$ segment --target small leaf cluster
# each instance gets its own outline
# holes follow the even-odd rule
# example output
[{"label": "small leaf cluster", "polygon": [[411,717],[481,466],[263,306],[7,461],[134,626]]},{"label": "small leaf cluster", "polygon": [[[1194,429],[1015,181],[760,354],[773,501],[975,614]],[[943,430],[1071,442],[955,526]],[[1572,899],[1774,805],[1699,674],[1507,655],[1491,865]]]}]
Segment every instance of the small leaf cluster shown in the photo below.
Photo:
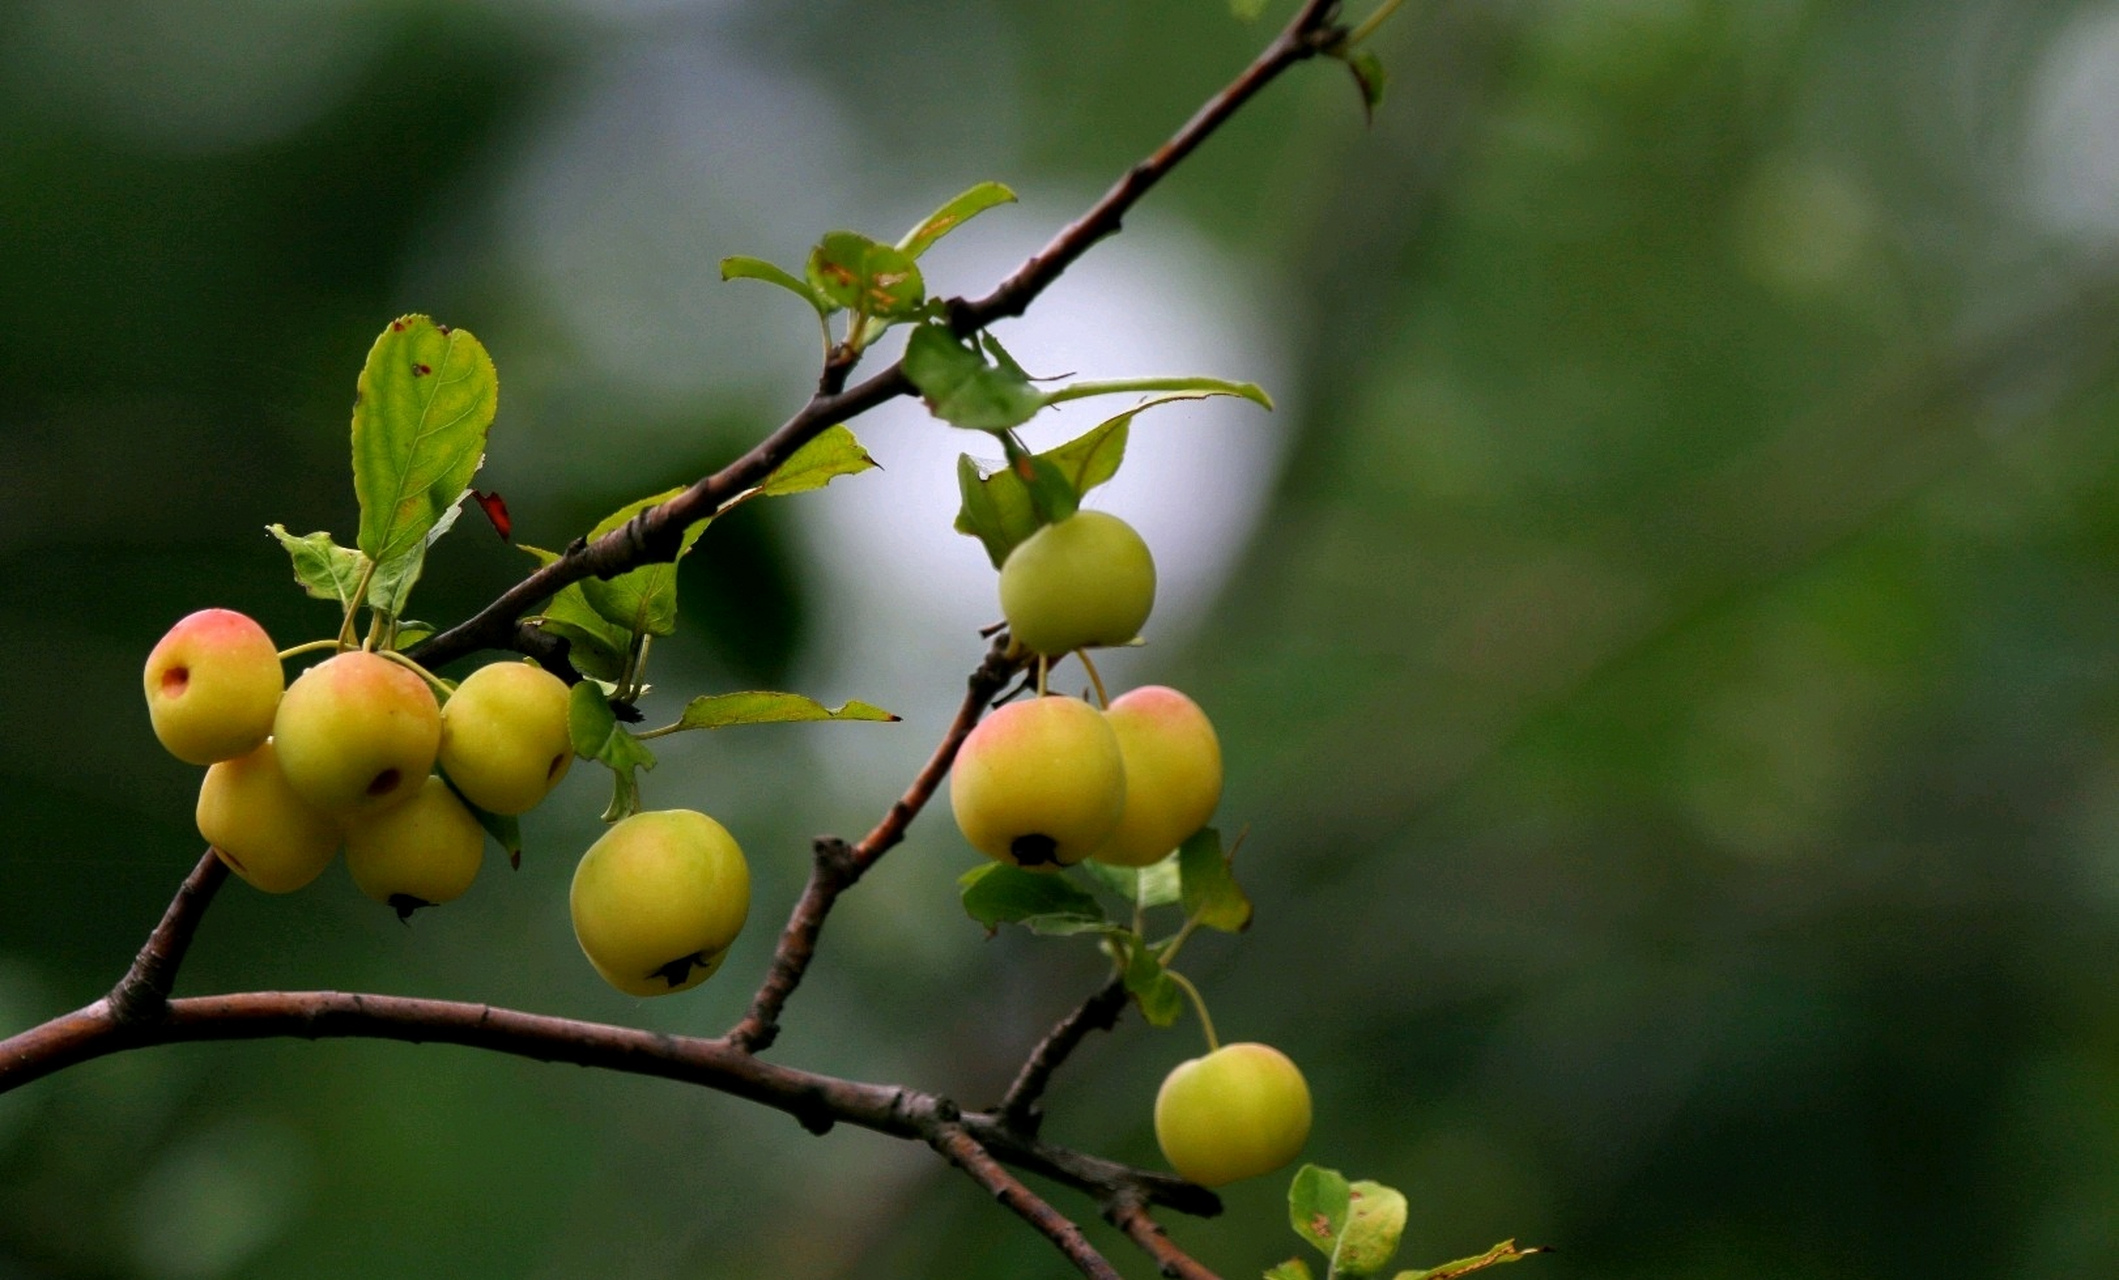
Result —
[{"label": "small leaf cluster", "polygon": [[[1232,874],[1232,855],[1224,850],[1219,830],[1205,827],[1168,858],[1144,868],[1115,867],[1091,860],[1059,875],[1029,871],[999,863],[976,867],[958,879],[964,911],[993,933],[1003,924],[1016,924],[1044,936],[1095,936],[1120,969],[1128,990],[1152,1026],[1171,1026],[1182,1013],[1185,994],[1167,966],[1184,942],[1200,926],[1233,934],[1249,927],[1253,905]],[[1150,913],[1175,906],[1182,916],[1176,927],[1157,934],[1147,927]],[[1118,916],[1107,910],[1106,902],[1116,903]]]},{"label": "small leaf cluster", "polygon": [[[1408,1206],[1405,1196],[1394,1188],[1369,1180],[1349,1181],[1338,1171],[1311,1164],[1300,1169],[1291,1183],[1288,1199],[1290,1226],[1325,1258],[1324,1280],[1374,1276],[1383,1272],[1398,1249],[1407,1222]],[[1518,1261],[1545,1250],[1535,1247],[1520,1247],[1508,1239],[1482,1253],[1429,1268],[1399,1271],[1392,1280],[1454,1280],[1496,1265]],[[1308,1261],[1298,1255],[1264,1272],[1264,1280],[1314,1280],[1315,1275]]]},{"label": "small leaf cluster", "polygon": [[[829,363],[849,364],[894,325],[941,316],[944,307],[929,295],[917,260],[942,237],[983,211],[1016,200],[1014,192],[998,182],[982,182],[946,202],[891,245],[852,231],[834,231],[824,236],[810,253],[801,276],[754,256],[731,256],[721,262],[722,279],[754,279],[779,286],[808,302],[818,318]],[[845,316],[841,337],[833,338],[832,319]]]}]

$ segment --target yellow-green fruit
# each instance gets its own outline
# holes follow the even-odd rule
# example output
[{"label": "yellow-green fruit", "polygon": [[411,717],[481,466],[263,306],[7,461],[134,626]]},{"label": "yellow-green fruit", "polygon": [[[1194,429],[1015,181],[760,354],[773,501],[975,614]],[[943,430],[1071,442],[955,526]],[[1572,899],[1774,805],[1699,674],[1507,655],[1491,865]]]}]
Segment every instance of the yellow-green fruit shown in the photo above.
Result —
[{"label": "yellow-green fruit", "polygon": [[464,679],[441,710],[441,733],[438,757],[442,770],[467,800],[491,813],[516,815],[535,807],[568,771],[573,755],[568,726],[569,690],[564,682],[536,665],[504,661],[481,668]]},{"label": "yellow-green fruit", "polygon": [[1077,864],[1108,839],[1126,805],[1125,770],[1118,740],[1105,716],[1077,698],[1050,696],[1005,705],[982,721],[964,740],[953,763],[950,783],[952,808],[961,830],[973,847],[1000,861],[1034,870]]},{"label": "yellow-green fruit", "polygon": [[424,680],[407,668],[371,652],[353,651],[336,655],[308,669],[289,686],[280,701],[273,732],[282,771],[299,795],[327,814],[349,819],[406,802],[420,790],[435,761],[441,731],[439,706]]},{"label": "yellow-green fruit", "polygon": [[407,801],[349,822],[345,840],[347,866],[357,886],[366,896],[395,908],[402,919],[418,908],[454,900],[468,888],[482,865],[484,829],[441,778],[429,774]]},{"label": "yellow-green fruit", "polygon": [[1260,1043],[1236,1043],[1180,1064],[1168,1075],[1157,1096],[1154,1119],[1158,1142],[1166,1159],[1180,1175],[1203,1186],[1216,1187],[1283,1167],[1299,1154],[1310,1132],[1312,1112],[1309,1090],[1300,1070],[1279,1050]]},{"label": "yellow-green fruit", "polygon": [[169,752],[187,763],[206,765],[250,754],[270,735],[284,686],[284,673],[273,642],[257,622],[238,612],[216,608],[191,613],[172,627],[151,651],[144,670],[144,687],[154,733]]},{"label": "yellow-green fruit", "polygon": [[198,830],[224,863],[246,881],[265,892],[286,893],[307,885],[321,873],[341,845],[340,824],[310,806],[289,787],[279,767],[273,742],[268,739],[249,754],[213,764],[206,772],[195,810]]},{"label": "yellow-green fruit", "polygon": [[1029,651],[1055,657],[1083,647],[1125,644],[1137,636],[1152,610],[1156,581],[1153,560],[1143,539],[1125,522],[1104,512],[1084,510],[1037,531],[1013,550],[1002,565],[999,581],[1000,602],[1012,637]]},{"label": "yellow-green fruit", "polygon": [[694,810],[639,812],[620,821],[591,846],[578,864],[569,895],[576,940],[600,976],[623,993],[642,997],[668,994],[697,985],[717,969],[747,918],[750,896],[748,866],[734,837],[716,821]]},{"label": "yellow-green fruit", "polygon": [[1105,713],[1118,739],[1125,763],[1126,795],[1124,811],[1115,832],[1092,856],[1105,863],[1137,867],[1157,862],[1206,824],[1218,803],[1224,778],[1218,738],[1203,711],[1185,694],[1163,686],[1143,686],[1113,701]]}]

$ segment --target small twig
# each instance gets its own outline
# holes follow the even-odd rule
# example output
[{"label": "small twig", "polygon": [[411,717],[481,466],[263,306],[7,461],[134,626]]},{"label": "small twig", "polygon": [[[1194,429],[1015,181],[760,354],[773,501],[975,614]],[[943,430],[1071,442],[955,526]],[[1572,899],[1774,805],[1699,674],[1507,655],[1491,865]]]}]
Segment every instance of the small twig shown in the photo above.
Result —
[{"label": "small twig", "polygon": [[814,840],[812,872],[775,949],[771,965],[744,1018],[726,1035],[730,1043],[747,1052],[762,1052],[777,1038],[779,1013],[811,963],[822,926],[838,895],[858,876],[848,845],[837,837],[823,836]]},{"label": "small twig", "polygon": [[1122,1193],[1106,1201],[1104,1217],[1121,1230],[1157,1263],[1160,1275],[1177,1280],[1221,1280],[1218,1276],[1170,1241],[1163,1229],[1149,1214],[1145,1205],[1138,1197]]},{"label": "small twig", "polygon": [[1052,1075],[1091,1031],[1112,1029],[1128,1003],[1122,974],[1115,974],[1080,1004],[1035,1046],[993,1114],[999,1123],[1031,1137],[1037,1133],[1042,1117],[1039,1104]]},{"label": "small twig", "polygon": [[863,871],[903,839],[906,829],[938,788],[962,743],[988,709],[993,699],[1020,670],[1022,658],[1009,656],[1006,638],[996,638],[979,667],[968,677],[966,694],[947,733],[918,775],[882,819],[853,849],[855,861]]},{"label": "small twig", "polygon": [[179,888],[130,967],[107,997],[112,1018],[119,1023],[147,1022],[162,1014],[178,971],[204,913],[221,884],[228,878],[228,868],[210,846]]},{"label": "small twig", "polygon": [[777,1036],[777,1021],[784,1004],[801,981],[812,958],[823,926],[839,895],[854,884],[887,851],[902,840],[909,825],[931,799],[964,740],[983,715],[991,698],[1013,675],[1019,660],[1008,658],[1004,642],[996,641],[968,680],[966,695],[948,731],[907,789],[856,847],[830,836],[816,841],[811,875],[776,946],[772,963],[744,1018],[727,1034],[730,1043],[746,1051],[763,1051]]},{"label": "small twig", "polygon": [[1119,1272],[1092,1247],[1078,1226],[1015,1179],[959,1125],[943,1124],[927,1137],[934,1149],[993,1194],[994,1198],[1045,1235],[1080,1272],[1098,1280],[1123,1280]]}]

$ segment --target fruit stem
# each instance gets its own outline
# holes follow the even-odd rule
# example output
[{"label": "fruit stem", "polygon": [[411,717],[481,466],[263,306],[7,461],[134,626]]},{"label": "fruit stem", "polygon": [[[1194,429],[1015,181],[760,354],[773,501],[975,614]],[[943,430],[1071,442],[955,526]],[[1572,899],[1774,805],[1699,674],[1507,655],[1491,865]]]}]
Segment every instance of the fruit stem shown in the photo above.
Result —
[{"label": "fruit stem", "polygon": [[1201,1022],[1210,1053],[1219,1051],[1221,1047],[1202,995],[1192,982],[1176,971],[1165,967],[1165,972],[1189,997]]},{"label": "fruit stem", "polygon": [[635,632],[612,696],[614,702],[628,704],[636,702],[641,693],[640,681],[643,676],[650,636],[647,632]]},{"label": "fruit stem", "polygon": [[1109,698],[1104,684],[1097,669],[1085,648],[1075,650],[1075,655],[1081,662],[1089,676],[1097,696],[1099,708],[1105,710],[1109,709]]},{"label": "fruit stem", "polygon": [[283,661],[308,653],[321,651],[325,649],[337,650],[342,646],[337,638],[302,643],[281,651],[277,655],[278,659]]},{"label": "fruit stem", "polygon": [[1346,36],[1341,47],[1348,49],[1356,48],[1375,33],[1393,14],[1403,4],[1403,0],[1384,0],[1377,10]]},{"label": "fruit stem", "polygon": [[403,654],[394,650],[379,650],[377,655],[406,667],[427,682],[434,692],[439,703],[446,703],[453,690],[449,684],[419,664]]},{"label": "fruit stem", "polygon": [[364,567],[355,589],[347,600],[344,617],[337,641],[340,651],[349,650],[355,647],[354,635],[357,616],[361,603],[365,598],[376,568],[376,561],[364,557]]},{"label": "fruit stem", "polygon": [[1041,698],[1047,695],[1047,678],[1049,666],[1049,659],[1041,653],[1038,657],[1037,665],[1036,696]]}]

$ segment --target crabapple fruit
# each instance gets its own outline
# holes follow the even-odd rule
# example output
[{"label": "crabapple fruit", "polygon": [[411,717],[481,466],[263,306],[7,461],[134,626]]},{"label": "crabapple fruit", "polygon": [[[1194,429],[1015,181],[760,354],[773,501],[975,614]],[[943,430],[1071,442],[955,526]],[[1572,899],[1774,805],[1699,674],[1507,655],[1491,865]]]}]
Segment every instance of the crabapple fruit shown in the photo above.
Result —
[{"label": "crabapple fruit", "polygon": [[1313,1114],[1307,1083],[1294,1063],[1278,1050],[1260,1043],[1235,1043],[1177,1065],[1164,1080],[1155,1103],[1154,1122],[1159,1145],[1166,1159],[1180,1175],[1203,1186],[1214,1187],[1275,1170],[1296,1158],[1307,1139]]},{"label": "crabapple fruit", "polygon": [[250,754],[270,735],[285,681],[275,644],[257,622],[234,610],[214,608],[191,613],[175,624],[152,649],[145,666],[144,687],[154,733],[168,751],[186,763],[207,765]]},{"label": "crabapple fruit", "polygon": [[1007,704],[982,721],[963,741],[950,772],[951,805],[960,828],[970,844],[994,859],[1032,870],[1074,865],[1104,843],[1118,823],[1126,801],[1125,767],[1118,739],[1104,715],[1077,698],[1048,696]]},{"label": "crabapple fruit", "polygon": [[403,919],[419,908],[459,898],[475,878],[483,859],[484,828],[439,776],[426,775],[405,802],[355,818],[347,826],[345,840],[347,866],[357,887],[367,896],[394,908]]},{"label": "crabapple fruit", "polygon": [[296,792],[325,813],[347,819],[408,801],[420,790],[435,761],[441,730],[439,706],[424,680],[407,668],[371,652],[350,651],[333,656],[302,673],[283,694],[274,724],[279,764]]},{"label": "crabapple fruit", "polygon": [[202,782],[195,813],[198,831],[231,870],[258,889],[272,893],[287,893],[307,885],[323,871],[342,843],[341,825],[308,804],[289,786],[279,766],[273,741],[268,739],[248,754],[210,765]]},{"label": "crabapple fruit", "polygon": [[1203,711],[1187,695],[1165,686],[1143,686],[1114,699],[1105,713],[1118,739],[1125,764],[1126,794],[1124,811],[1113,834],[1091,857],[1109,864],[1138,867],[1158,861],[1207,823],[1218,803],[1224,777],[1218,738]]},{"label": "crabapple fruit", "polygon": [[748,916],[750,893],[748,865],[734,837],[714,819],[691,809],[639,812],[619,821],[584,853],[570,887],[570,910],[578,943],[596,971],[619,992],[644,997],[674,993],[698,984],[717,970]]},{"label": "crabapple fruit", "polygon": [[532,663],[499,662],[478,669],[465,678],[442,707],[438,759],[442,769],[464,798],[490,813],[516,815],[535,807],[568,771],[574,755],[568,728],[569,689],[563,681]]},{"label": "crabapple fruit", "polygon": [[1013,638],[1029,651],[1054,657],[1085,647],[1123,644],[1137,637],[1152,608],[1157,581],[1148,546],[1126,522],[1104,512],[1085,510],[1042,528],[1014,548],[1002,565],[999,578],[1000,603]]}]

